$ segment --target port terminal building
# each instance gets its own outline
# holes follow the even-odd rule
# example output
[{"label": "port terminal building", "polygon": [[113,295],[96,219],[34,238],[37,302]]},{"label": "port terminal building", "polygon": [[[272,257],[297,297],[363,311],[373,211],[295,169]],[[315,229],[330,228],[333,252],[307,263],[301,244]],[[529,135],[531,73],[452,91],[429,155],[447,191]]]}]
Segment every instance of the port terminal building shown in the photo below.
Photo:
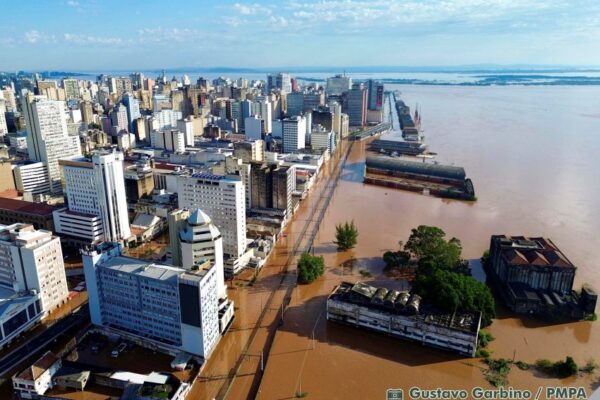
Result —
[{"label": "port terminal building", "polygon": [[550,239],[541,237],[495,235],[491,237],[489,261],[487,265],[488,274],[497,288],[504,301],[511,310],[518,313],[541,314],[579,319],[595,311],[597,296],[595,291],[591,287],[584,285],[580,293],[573,290],[573,286],[577,268]]},{"label": "port terminal building", "polygon": [[457,312],[452,314],[440,312],[424,302],[420,296],[407,292],[384,288],[378,288],[362,283],[341,282],[329,296],[327,302],[327,320],[341,323],[365,329],[416,342],[426,346],[434,347],[458,353],[465,356],[474,357],[476,352],[481,321],[481,312]]}]

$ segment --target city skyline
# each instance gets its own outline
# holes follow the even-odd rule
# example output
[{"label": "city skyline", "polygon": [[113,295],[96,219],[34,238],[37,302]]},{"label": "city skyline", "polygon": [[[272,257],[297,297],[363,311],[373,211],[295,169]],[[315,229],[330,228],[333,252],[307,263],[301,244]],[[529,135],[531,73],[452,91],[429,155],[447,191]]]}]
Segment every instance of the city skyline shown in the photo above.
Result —
[{"label": "city skyline", "polygon": [[89,0],[54,1],[12,3],[3,9],[9,17],[0,29],[0,70],[61,70],[83,71],[197,67],[234,66],[245,65],[251,68],[280,68],[311,65],[344,66],[371,66],[478,65],[483,64],[506,65],[522,64],[587,66],[600,65],[599,41],[600,33],[600,5],[588,0],[563,2],[553,1],[538,2],[527,0],[516,3],[504,0],[394,1],[327,0],[316,2],[286,2],[260,1],[249,3],[230,1],[213,4],[183,0],[168,3],[168,8],[161,2],[130,3],[104,2]]}]

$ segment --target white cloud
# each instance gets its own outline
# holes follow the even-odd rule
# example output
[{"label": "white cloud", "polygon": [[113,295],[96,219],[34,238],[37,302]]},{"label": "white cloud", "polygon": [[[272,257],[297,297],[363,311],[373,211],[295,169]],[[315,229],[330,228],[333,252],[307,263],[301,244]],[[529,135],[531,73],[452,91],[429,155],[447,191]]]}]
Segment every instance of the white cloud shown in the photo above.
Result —
[{"label": "white cloud", "polygon": [[40,32],[39,32],[36,30],[32,30],[25,33],[25,40],[30,43],[34,44],[38,42],[40,40],[41,36]]},{"label": "white cloud", "polygon": [[79,2],[74,0],[70,0],[66,2],[69,7],[77,7],[79,6]]},{"label": "white cloud", "polygon": [[273,12],[269,7],[261,5],[257,3],[245,5],[246,4],[235,3],[233,7],[239,13],[243,15],[248,15],[265,14],[269,15]]},{"label": "white cloud", "polygon": [[65,33],[63,36],[65,42],[79,44],[89,44],[112,45],[118,45],[123,43],[123,40],[121,38],[107,37],[103,37],[88,35],[75,34],[69,33]]}]

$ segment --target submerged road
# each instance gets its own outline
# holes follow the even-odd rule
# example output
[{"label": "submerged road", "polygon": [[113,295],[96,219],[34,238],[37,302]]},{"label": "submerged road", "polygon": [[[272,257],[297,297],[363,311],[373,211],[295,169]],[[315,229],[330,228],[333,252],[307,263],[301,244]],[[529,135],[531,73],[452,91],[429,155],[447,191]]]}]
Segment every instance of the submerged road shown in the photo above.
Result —
[{"label": "submerged road", "polygon": [[[305,201],[309,208],[294,217],[295,223],[302,223],[299,232],[289,232],[290,228],[285,231],[293,237],[293,242],[286,245],[289,250],[285,254],[281,271],[276,278],[276,283],[268,287],[268,296],[265,303],[261,305],[261,310],[257,321],[252,327],[248,337],[240,353],[236,355],[226,376],[205,376],[204,382],[210,382],[213,378],[223,381],[214,397],[218,399],[255,398],[262,378],[262,369],[266,364],[271,346],[273,342],[277,329],[285,315],[285,310],[290,301],[293,290],[296,286],[297,277],[295,269],[296,258],[302,253],[311,250],[312,245],[335,189],[345,162],[354,142],[343,140],[332,158],[323,168],[322,174],[309,196]],[[256,284],[261,286],[261,281],[268,280],[275,277],[269,276],[264,277],[260,274]]]}]

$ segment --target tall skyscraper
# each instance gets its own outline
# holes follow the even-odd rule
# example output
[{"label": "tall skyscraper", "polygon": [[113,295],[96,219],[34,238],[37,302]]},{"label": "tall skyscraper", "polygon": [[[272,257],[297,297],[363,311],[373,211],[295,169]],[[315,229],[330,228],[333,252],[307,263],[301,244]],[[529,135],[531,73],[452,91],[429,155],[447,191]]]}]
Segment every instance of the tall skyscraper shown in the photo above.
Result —
[{"label": "tall skyscraper", "polygon": [[356,83],[347,93],[345,105],[346,105],[346,113],[348,114],[350,126],[363,126],[366,124],[368,96],[368,89],[361,83]]},{"label": "tall skyscraper", "polygon": [[340,96],[345,92],[346,92],[350,89],[352,85],[352,81],[350,77],[339,75],[333,77],[327,78],[326,89],[327,95]]},{"label": "tall skyscraper", "polygon": [[272,131],[272,105],[268,100],[264,100],[259,103],[260,109],[259,114],[263,121],[263,134],[270,134]]},{"label": "tall skyscraper", "polygon": [[304,148],[306,144],[306,121],[304,117],[300,116],[298,116],[291,118],[287,118],[282,121],[283,153],[292,153]]},{"label": "tall skyscraper", "polygon": [[236,259],[242,256],[246,249],[246,222],[245,189],[242,181],[237,177],[221,176],[203,173],[190,175],[183,175],[178,177],[178,208],[201,209],[210,217],[223,236],[223,249],[226,256]]},{"label": "tall skyscraper", "polygon": [[59,195],[62,191],[60,171],[58,163],[59,159],[82,155],[78,136],[69,136],[66,122],[64,102],[49,100],[44,96],[35,96],[28,93],[23,95],[22,106],[27,126],[27,141],[29,158],[33,161],[40,161],[45,163],[47,167],[51,193]]},{"label": "tall skyscraper", "polygon": [[127,109],[128,131],[134,133],[134,121],[141,116],[140,109],[139,100],[129,93],[128,93],[123,96],[123,103]]},{"label": "tall skyscraper", "polygon": [[68,290],[60,239],[47,230],[37,230],[30,224],[14,224],[9,226],[0,225],[0,286],[18,293],[32,290],[36,290],[40,294],[41,310],[45,313],[57,307],[66,301],[68,296]]},{"label": "tall skyscraper", "polygon": [[271,90],[278,89],[284,92],[288,93],[292,93],[291,76],[287,73],[272,73],[267,75],[267,92],[270,92]]},{"label": "tall skyscraper", "polygon": [[75,99],[79,99],[80,95],[79,86],[79,81],[76,79],[63,79],[63,87],[65,91],[67,101],[68,100]]},{"label": "tall skyscraper", "polygon": [[293,92],[286,95],[286,99],[287,103],[287,115],[290,117],[294,117],[300,115],[304,112],[304,92]]},{"label": "tall skyscraper", "polygon": [[113,108],[110,114],[111,123],[113,131],[112,133],[115,134],[119,133],[123,131],[128,131],[129,127],[128,110],[126,106],[122,104],[120,104]]},{"label": "tall skyscraper", "polygon": [[368,110],[376,110],[378,111],[382,109],[383,105],[384,86],[381,82],[371,79],[367,80],[368,92]]},{"label": "tall skyscraper", "polygon": [[251,198],[251,208],[257,208],[276,209],[285,210],[287,218],[291,217],[293,207],[292,198],[292,194],[295,189],[296,175],[296,171],[295,166],[287,166],[276,164],[257,163],[253,161],[251,171],[251,185],[252,189]]},{"label": "tall skyscraper", "polygon": [[123,154],[119,152],[99,152],[93,155],[91,159],[79,158],[64,159],[60,161],[63,171],[68,209],[62,209],[54,212],[54,221],[57,232],[90,242],[106,241],[111,242],[117,242],[129,239],[131,234],[128,216],[123,169]]}]

